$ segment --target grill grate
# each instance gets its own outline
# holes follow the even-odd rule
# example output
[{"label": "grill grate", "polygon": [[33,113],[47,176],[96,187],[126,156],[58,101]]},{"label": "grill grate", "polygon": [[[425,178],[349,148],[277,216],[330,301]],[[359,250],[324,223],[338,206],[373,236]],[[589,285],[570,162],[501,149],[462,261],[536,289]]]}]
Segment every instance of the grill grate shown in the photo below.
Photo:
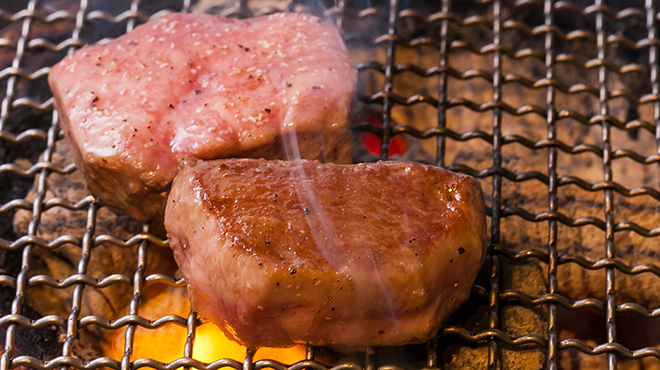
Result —
[{"label": "grill grate", "polygon": [[[658,72],[657,2],[653,0],[587,4],[545,0],[494,0],[419,2],[392,0],[388,3],[339,1],[323,12],[342,28],[361,74],[361,103],[382,110],[382,128],[364,123],[355,126],[356,133],[369,131],[381,137],[381,158],[386,159],[392,137],[406,137],[440,166],[478,177],[486,190],[491,224],[491,244],[484,272],[473,288],[472,306],[471,315],[458,313],[438,337],[420,349],[410,349],[418,359],[402,367],[457,368],[462,349],[474,350],[472,359],[485,354],[484,365],[490,368],[526,368],[514,361],[532,353],[539,367],[560,368],[567,354],[578,351],[594,358],[606,357],[607,368],[617,369],[617,362],[660,357],[656,342],[630,348],[617,341],[617,316],[628,313],[644,318],[660,317],[660,307],[619,299],[630,275],[646,279],[641,290],[652,290],[660,274],[658,265],[622,260],[620,234],[628,238],[633,250],[643,243],[657,244],[660,227],[652,216],[644,221],[621,213],[635,198],[643,201],[631,214],[659,207],[660,131],[660,104]],[[114,10],[107,10],[105,2],[82,0],[74,6],[61,1],[32,0],[0,5],[0,65],[1,108],[0,113],[0,166],[2,231],[0,248],[20,256],[12,268],[0,274],[0,285],[12,290],[10,312],[2,312],[0,324],[6,331],[0,370],[24,366],[44,370],[58,367],[127,369],[140,367],[216,369],[227,366],[238,370],[328,368],[317,360],[316,348],[307,347],[306,360],[290,366],[267,360],[253,362],[254,352],[248,350],[243,363],[225,358],[207,365],[193,359],[193,341],[201,321],[193,311],[186,317],[167,315],[151,322],[137,314],[146,288],[159,283],[183,289],[183,279],[159,274],[146,274],[149,247],[167,245],[147,224],[128,240],[96,232],[98,215],[102,208],[89,196],[79,200],[47,196],[49,174],[71,175],[74,165],[61,166],[52,159],[62,137],[45,81],[50,65],[83,44],[116,36],[168,11],[189,11],[200,5],[195,1],[116,1]],[[187,338],[181,358],[167,365],[151,359],[130,360],[137,327],[156,328],[169,322],[187,328]],[[126,327],[122,361],[101,357],[85,362],[74,355],[75,337],[90,326],[112,331]],[[101,289],[114,284],[130,286],[133,295],[123,317],[116,320],[81,313],[86,288]],[[107,244],[122,248],[138,247],[134,276],[117,273],[97,279],[91,276],[89,261],[96,247]],[[32,288],[40,286],[73,290],[68,317],[48,315],[33,320],[24,315],[24,303]],[[21,354],[16,348],[18,329],[34,330],[53,325],[63,330],[61,354],[49,360]],[[604,313],[605,342],[598,344],[562,333],[559,325],[563,312],[589,309]],[[63,278],[32,274],[34,255],[70,244],[80,248],[75,274]],[[55,208],[87,213],[85,236],[60,235],[50,240],[40,236],[44,214]],[[512,283],[511,272],[522,266],[538,266],[546,280],[539,295]],[[371,348],[358,360],[339,363],[335,368],[358,369],[392,368],[387,355]],[[541,318],[542,330],[516,324],[511,308],[529,310]],[[576,188],[578,196],[591,196],[599,214],[584,213],[566,195],[565,188]],[[602,249],[594,260],[565,244],[584,243],[585,233],[593,236]],[[226,16],[242,16],[273,11],[252,9],[257,0],[219,9]],[[26,233],[12,234],[11,219],[19,209],[32,212]],[[589,293],[581,296],[565,294],[568,284],[602,282]],[[599,277],[567,282],[560,269],[574,268],[581,274],[605,272]],[[515,227],[540,232],[537,245],[513,231]],[[26,201],[26,180],[35,179],[36,198]],[[287,4],[289,10],[304,10],[310,1]],[[517,173],[510,163],[524,163],[524,170]],[[483,324],[469,323],[482,312]],[[626,172],[629,167],[644,175],[635,177]],[[579,167],[585,156],[595,163]],[[585,110],[573,108],[584,101]],[[26,157],[32,162],[14,162]]]}]

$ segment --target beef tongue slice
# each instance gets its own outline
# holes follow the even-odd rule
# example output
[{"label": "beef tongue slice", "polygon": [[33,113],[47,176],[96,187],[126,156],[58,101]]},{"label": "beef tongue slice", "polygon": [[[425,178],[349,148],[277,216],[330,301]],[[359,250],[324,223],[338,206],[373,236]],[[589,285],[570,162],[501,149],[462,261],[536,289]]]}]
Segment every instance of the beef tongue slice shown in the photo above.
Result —
[{"label": "beef tongue slice", "polygon": [[181,161],[187,158],[263,157],[268,158],[298,157],[338,162],[350,162],[352,140],[348,122],[357,82],[357,71],[349,61],[347,50],[336,27],[317,18],[303,14],[281,13],[247,20],[228,19],[211,15],[171,14],[139,26],[135,30],[104,45],[92,45],[82,48],[55,65],[48,77],[63,130],[75,149],[76,163],[86,178],[87,187],[104,205],[140,220],[162,219],[167,191]]},{"label": "beef tongue slice", "polygon": [[223,327],[229,336],[249,346],[284,346],[303,342],[332,347],[343,351],[359,349],[369,345],[395,345],[424,342],[434,335],[444,320],[466,300],[484,257],[486,233],[483,197],[478,183],[472,178],[459,176],[440,168],[407,162],[387,162],[353,165],[322,164],[316,161],[275,161],[244,159],[186,162],[174,181],[165,214],[165,224],[176,259],[186,280],[193,307],[202,315]]}]

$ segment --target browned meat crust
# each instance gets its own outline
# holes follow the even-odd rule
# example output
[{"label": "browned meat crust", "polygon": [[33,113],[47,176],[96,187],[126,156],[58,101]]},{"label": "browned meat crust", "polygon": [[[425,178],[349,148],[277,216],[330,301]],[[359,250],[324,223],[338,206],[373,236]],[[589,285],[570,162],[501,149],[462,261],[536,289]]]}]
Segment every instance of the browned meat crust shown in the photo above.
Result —
[{"label": "browned meat crust", "polygon": [[304,342],[347,350],[372,345],[395,345],[424,342],[434,335],[444,319],[468,297],[471,285],[484,259],[486,234],[483,198],[478,182],[469,177],[461,177],[436,167],[400,162],[351,165],[322,164],[314,161],[272,161],[243,159],[185,163],[175,179],[165,215],[165,224],[176,259],[186,279],[193,306],[202,315],[223,326],[228,335],[250,346],[282,346]]}]

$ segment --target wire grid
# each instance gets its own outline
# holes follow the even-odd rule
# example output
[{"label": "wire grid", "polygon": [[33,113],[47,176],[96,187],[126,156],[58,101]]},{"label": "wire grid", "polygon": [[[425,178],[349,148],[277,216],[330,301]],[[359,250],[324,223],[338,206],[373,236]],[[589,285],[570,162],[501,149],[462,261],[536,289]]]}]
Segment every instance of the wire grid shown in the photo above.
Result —
[{"label": "wire grid", "polygon": [[[658,18],[655,1],[647,0],[643,8],[629,8],[616,12],[599,0],[585,9],[568,2],[521,0],[514,2],[479,0],[474,3],[488,6],[490,12],[462,19],[451,11],[459,3],[441,0],[439,12],[429,15],[408,8],[402,1],[392,0],[384,6],[363,7],[354,12],[359,19],[384,16],[387,21],[386,33],[371,41],[386,48],[386,62],[369,61],[358,64],[361,73],[370,70],[382,73],[385,81],[381,92],[360,97],[364,103],[382,105],[383,127],[357,125],[356,132],[370,131],[382,136],[381,158],[386,159],[392,137],[402,134],[435,141],[435,164],[491,182],[490,209],[491,232],[489,286],[473,289],[487,298],[489,309],[488,328],[474,334],[459,326],[446,327],[438,337],[454,336],[467,343],[487,343],[489,369],[501,368],[501,348],[534,347],[545,350],[547,367],[556,370],[560,351],[573,348],[590,355],[606,353],[610,370],[617,368],[617,358],[660,357],[660,350],[652,347],[632,350],[617,343],[616,312],[633,311],[644,317],[659,317],[660,310],[615,301],[615,270],[628,274],[647,272],[660,275],[659,267],[650,265],[627,266],[615,258],[614,234],[619,231],[632,231],[645,237],[660,236],[660,227],[648,229],[627,220],[615,220],[614,193],[626,197],[644,195],[660,201],[660,191],[646,187],[626,188],[612,178],[612,159],[626,157],[646,166],[660,165],[660,103],[658,73],[658,40],[655,29]],[[271,367],[279,370],[304,368],[327,369],[325,365],[315,360],[315,349],[308,346],[305,361],[290,366],[269,360],[253,362],[254,351],[248,350],[243,363],[226,358],[206,365],[192,359],[193,342],[200,319],[192,310],[187,318],[170,315],[154,321],[147,320],[137,314],[145,285],[159,283],[181,287],[185,281],[170,276],[158,275],[145,276],[147,252],[151,244],[166,246],[167,242],[152,235],[150,225],[146,224],[142,232],[125,241],[106,235],[95,235],[96,216],[100,208],[91,196],[80,200],[45,198],[48,174],[53,173],[71,173],[75,168],[52,164],[56,142],[61,136],[51,99],[43,101],[17,95],[17,84],[42,79],[48,74],[49,66],[32,72],[24,68],[29,50],[40,48],[62,53],[71,52],[84,44],[81,36],[88,22],[99,19],[126,26],[126,32],[151,17],[158,17],[169,10],[142,13],[140,0],[133,0],[124,11],[114,14],[93,8],[94,1],[81,0],[77,11],[54,11],[44,16],[37,0],[30,0],[25,9],[14,13],[0,9],[0,20],[21,26],[19,39],[0,39],[0,46],[16,52],[11,65],[0,72],[0,78],[6,85],[0,113],[0,143],[22,144],[34,139],[44,143],[43,159],[29,168],[3,162],[0,171],[20,176],[36,178],[38,194],[33,202],[15,199],[2,205],[0,211],[31,210],[33,215],[27,234],[13,241],[0,240],[1,248],[23,251],[18,276],[0,275],[0,283],[16,289],[11,311],[0,318],[0,324],[7,327],[4,352],[0,358],[0,370],[24,366],[40,369],[52,369],[57,367],[130,369],[147,366],[159,369],[191,368],[214,369],[225,367],[248,370]],[[502,328],[500,319],[503,293],[500,287],[502,266],[513,260],[536,259],[547,263],[548,279],[547,294],[535,297],[509,291],[518,301],[534,306],[543,305],[548,309],[547,337],[529,334],[511,338]],[[167,323],[175,323],[187,328],[187,340],[181,358],[167,365],[150,359],[130,360],[136,327],[154,328]],[[652,93],[638,97],[622,92],[617,93],[639,104],[653,104],[653,122],[636,121],[623,122],[609,113],[609,101],[615,95],[608,86],[608,74],[630,71],[648,71]],[[556,78],[556,66],[561,56],[557,55],[555,43],[572,38],[595,39],[598,56],[581,67],[598,71],[598,89],[563,85]],[[592,347],[578,339],[560,340],[557,327],[558,306],[576,309],[592,306],[606,313],[607,343]],[[77,331],[91,324],[112,330],[127,326],[124,354],[120,362],[106,357],[84,362],[73,356],[73,344]],[[566,262],[574,262],[585,268],[606,270],[606,302],[590,299],[570,301],[558,293],[557,267]],[[87,286],[102,287],[115,283],[131,285],[134,290],[127,315],[114,322],[99,316],[80,316],[81,299]],[[577,257],[561,259],[557,251],[559,225],[574,227],[592,225],[605,231],[605,252],[599,261],[590,261]],[[100,243],[111,243],[122,247],[139,246],[136,270],[133,277],[115,275],[102,279],[89,277],[87,264],[94,247]],[[60,356],[48,361],[14,354],[17,327],[37,328],[53,324],[65,329],[66,337]],[[52,315],[32,321],[21,314],[27,288],[41,284],[63,289],[74,286],[70,315],[65,318]],[[36,248],[54,249],[66,243],[80,245],[81,253],[76,274],[62,280],[46,276],[30,276],[30,258]],[[548,222],[547,251],[536,249],[515,253],[501,246],[501,221],[506,217],[519,217],[532,222]],[[589,217],[571,218],[559,211],[558,187],[572,183],[582,188],[605,193],[604,219]],[[87,211],[87,229],[82,240],[65,234],[51,241],[37,236],[42,213],[53,207]],[[504,179],[516,182],[539,180],[548,186],[548,211],[534,214],[518,208],[503,206],[502,188]],[[576,176],[568,180],[558,175],[557,162],[559,153],[577,154],[591,152],[602,158],[603,182],[589,183]],[[514,173],[503,167],[503,148],[513,142],[534,150],[547,149],[547,173]],[[480,140],[492,145],[492,166],[481,171],[459,163],[448,164],[446,152],[450,141],[461,142]],[[655,133],[658,152],[647,157],[632,150],[612,150],[612,126],[625,131],[643,127]],[[602,131],[601,145],[570,145],[558,139],[557,121],[570,116],[586,126],[599,125]],[[514,135],[503,135],[506,114],[517,116],[536,113],[547,122],[547,140],[535,141]],[[466,80],[480,74],[489,81],[492,88],[492,100],[481,104],[451,96],[448,90],[449,77]],[[422,130],[393,122],[392,108],[426,103],[437,108],[437,126]],[[492,131],[458,131],[450,128],[447,111],[460,105],[476,112],[492,112]],[[598,97],[599,113],[590,117],[560,110],[554,105],[558,91],[586,91]],[[545,78],[537,81],[511,78],[502,72],[503,56],[514,58],[536,57],[544,61]],[[532,105],[514,107],[504,102],[503,85],[513,82],[547,90],[545,107]],[[405,71],[438,78],[437,98],[427,95],[402,96],[395,92],[395,79],[402,79]],[[13,133],[6,122],[19,107],[29,107],[53,115],[48,129],[33,128]],[[440,51],[439,64],[429,69],[396,62],[397,49],[403,45],[412,48],[431,45]],[[648,49],[648,65],[631,64],[620,68],[607,61],[607,44],[618,43],[631,44],[635,50]],[[449,27],[468,27],[474,24],[492,25],[492,40],[482,47],[450,40]],[[517,29],[531,36],[543,35],[543,51],[539,53],[512,50],[502,44],[503,29]],[[554,24],[553,12],[568,10],[582,16],[595,16],[596,31],[579,30],[567,35]],[[65,20],[75,24],[71,37],[58,44],[30,35],[35,22],[51,23]],[[608,20],[620,21],[629,18],[640,18],[648,31],[648,37],[636,42],[619,35],[608,35],[604,23]],[[459,71],[449,65],[453,50],[463,48],[477,55],[492,57],[490,71],[485,75],[477,69]],[[398,28],[404,19],[440,24],[437,38],[422,37],[408,42],[399,37]],[[536,6],[543,15],[543,25],[532,28],[504,19],[503,8],[512,9],[524,6]],[[360,5],[339,1],[324,12],[342,28],[350,8]],[[336,369],[375,369],[377,361],[372,350],[366,350],[364,366],[353,363],[339,364]],[[436,339],[427,346],[426,368],[441,368]],[[239,6],[225,14],[232,16],[249,16],[248,1],[241,1]],[[174,11],[188,11],[193,3],[185,0]]]}]

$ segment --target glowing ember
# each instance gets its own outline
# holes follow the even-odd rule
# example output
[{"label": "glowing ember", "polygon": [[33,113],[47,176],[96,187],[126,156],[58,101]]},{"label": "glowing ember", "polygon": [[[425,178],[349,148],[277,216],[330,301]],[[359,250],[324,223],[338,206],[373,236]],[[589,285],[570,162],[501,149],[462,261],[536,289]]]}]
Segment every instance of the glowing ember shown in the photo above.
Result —
[{"label": "glowing ember", "polygon": [[[246,348],[228,339],[220,329],[215,325],[211,323],[206,323],[198,328],[197,335],[193,350],[194,358],[200,361],[209,363],[221,358],[229,358],[242,361],[245,356]],[[275,360],[285,364],[292,364],[305,359],[305,350],[304,346],[299,345],[289,348],[262,348],[258,349],[253,360],[270,359]]]},{"label": "glowing ember", "polygon": [[[360,133],[360,139],[361,143],[371,155],[380,156],[381,146],[381,140],[379,136],[373,133],[367,131]],[[398,135],[391,138],[389,149],[389,157],[399,156],[403,156],[407,154],[409,145],[406,137],[402,135]],[[367,123],[378,127],[382,127],[382,115],[375,113],[369,115],[363,120]]]},{"label": "glowing ember", "polygon": [[[131,360],[142,358],[149,358],[164,363],[169,363],[183,356],[184,348],[187,336],[187,329],[171,322],[156,329],[148,329],[138,326],[135,332]],[[228,358],[242,362],[246,353],[246,347],[230,340],[225,335],[215,324],[209,322],[197,327],[193,349],[193,358],[201,362],[210,363],[222,358]],[[170,314],[175,314],[187,318],[190,308],[185,289],[177,288],[168,288],[143,302],[139,312],[141,316],[151,320]],[[257,350],[253,360],[270,359],[285,364],[292,364],[305,359],[305,348],[301,344],[290,348],[261,348]],[[112,343],[113,357],[120,362],[124,352],[125,327],[115,333]]]}]

